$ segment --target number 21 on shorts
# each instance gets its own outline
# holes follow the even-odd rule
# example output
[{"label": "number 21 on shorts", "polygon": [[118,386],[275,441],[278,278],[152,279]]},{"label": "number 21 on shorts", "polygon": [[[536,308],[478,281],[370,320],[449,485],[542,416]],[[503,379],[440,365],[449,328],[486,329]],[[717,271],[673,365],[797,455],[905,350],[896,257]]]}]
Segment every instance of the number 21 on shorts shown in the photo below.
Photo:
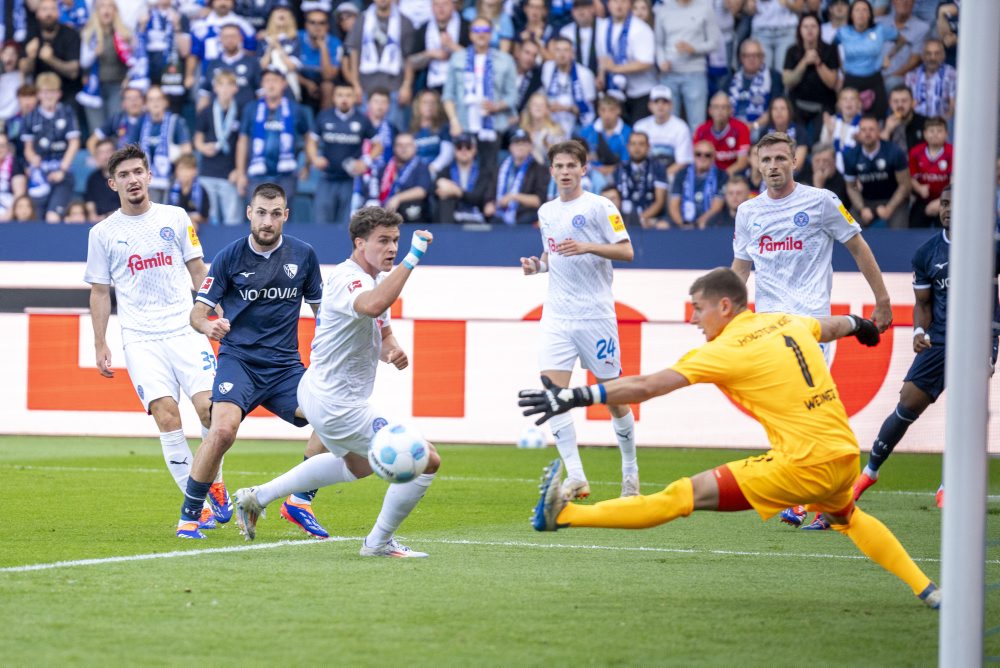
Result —
[{"label": "number 21 on shorts", "polygon": [[607,358],[615,358],[617,350],[616,341],[612,337],[607,339],[601,339],[596,342],[596,358],[599,360],[603,360]]}]

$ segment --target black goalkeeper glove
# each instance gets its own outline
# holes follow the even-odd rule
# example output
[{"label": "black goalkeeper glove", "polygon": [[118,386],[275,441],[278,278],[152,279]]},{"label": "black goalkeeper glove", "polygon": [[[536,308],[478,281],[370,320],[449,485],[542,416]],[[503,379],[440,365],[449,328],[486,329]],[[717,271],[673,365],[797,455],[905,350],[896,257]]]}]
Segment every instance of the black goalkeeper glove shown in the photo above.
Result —
[{"label": "black goalkeeper glove", "polygon": [[543,414],[534,424],[540,425],[556,415],[567,412],[573,408],[591,405],[596,402],[589,387],[567,388],[562,388],[556,385],[546,376],[542,375],[541,380],[545,390],[523,390],[519,392],[519,406],[524,408],[523,414],[527,416]]},{"label": "black goalkeeper glove", "polygon": [[880,341],[880,334],[876,325],[872,320],[862,318],[855,315],[846,316],[852,321],[853,327],[851,332],[861,344],[871,347],[878,345]]}]

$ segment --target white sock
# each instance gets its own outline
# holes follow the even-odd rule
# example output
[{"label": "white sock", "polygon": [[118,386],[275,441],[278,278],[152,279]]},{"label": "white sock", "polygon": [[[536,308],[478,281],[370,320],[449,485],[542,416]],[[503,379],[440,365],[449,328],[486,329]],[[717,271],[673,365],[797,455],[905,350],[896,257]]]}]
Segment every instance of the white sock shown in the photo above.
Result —
[{"label": "white sock", "polygon": [[424,495],[433,481],[435,474],[428,474],[424,473],[410,482],[390,484],[384,498],[382,509],[373,528],[365,540],[365,546],[374,547],[385,545]]},{"label": "white sock", "polygon": [[877,479],[879,474],[878,471],[871,469],[867,464],[864,469],[863,473],[867,475],[870,479],[875,480]]},{"label": "white sock", "polygon": [[193,456],[183,431],[179,429],[174,431],[160,433],[160,440],[164,459],[168,469],[182,493],[186,492]]},{"label": "white sock", "polygon": [[583,481],[587,480],[579,453],[577,442],[574,422],[572,416],[568,413],[554,416],[549,422],[551,430],[556,442],[556,446],[566,468],[567,477]]},{"label": "white sock", "polygon": [[623,474],[633,474],[638,472],[634,427],[635,423],[633,414],[630,409],[625,416],[619,418],[612,416],[611,422],[621,451],[622,463],[622,470]]},{"label": "white sock", "polygon": [[339,483],[355,481],[356,477],[348,468],[345,461],[329,452],[325,452],[311,457],[284,474],[262,485],[257,486],[257,500],[263,507],[277,499],[298,491],[315,489]]}]

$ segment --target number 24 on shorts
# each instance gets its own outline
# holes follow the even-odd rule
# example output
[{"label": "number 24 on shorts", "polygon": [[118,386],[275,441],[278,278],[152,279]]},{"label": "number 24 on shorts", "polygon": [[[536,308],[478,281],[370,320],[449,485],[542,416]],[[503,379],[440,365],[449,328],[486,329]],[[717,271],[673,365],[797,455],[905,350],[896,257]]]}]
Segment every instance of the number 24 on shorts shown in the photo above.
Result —
[{"label": "number 24 on shorts", "polygon": [[596,342],[596,358],[602,360],[615,357],[617,349],[615,339],[611,338],[607,339],[601,339]]}]

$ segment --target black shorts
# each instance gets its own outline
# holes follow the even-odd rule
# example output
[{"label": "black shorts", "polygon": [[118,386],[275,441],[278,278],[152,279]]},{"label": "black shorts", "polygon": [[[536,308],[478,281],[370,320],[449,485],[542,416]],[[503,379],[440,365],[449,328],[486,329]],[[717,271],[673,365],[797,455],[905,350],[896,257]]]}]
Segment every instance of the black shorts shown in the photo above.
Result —
[{"label": "black shorts", "polygon": [[[903,382],[911,382],[935,401],[945,389],[945,366],[946,350],[944,345],[937,345],[924,350],[917,354]],[[998,339],[994,338],[992,344],[991,363],[995,366],[998,354]]]},{"label": "black shorts", "polygon": [[213,403],[226,402],[235,404],[242,409],[244,417],[258,406],[262,406],[287,422],[297,427],[302,427],[308,424],[306,420],[295,415],[298,405],[297,392],[298,384],[305,370],[302,364],[272,368],[251,365],[234,356],[223,354],[219,356],[212,399]]}]

